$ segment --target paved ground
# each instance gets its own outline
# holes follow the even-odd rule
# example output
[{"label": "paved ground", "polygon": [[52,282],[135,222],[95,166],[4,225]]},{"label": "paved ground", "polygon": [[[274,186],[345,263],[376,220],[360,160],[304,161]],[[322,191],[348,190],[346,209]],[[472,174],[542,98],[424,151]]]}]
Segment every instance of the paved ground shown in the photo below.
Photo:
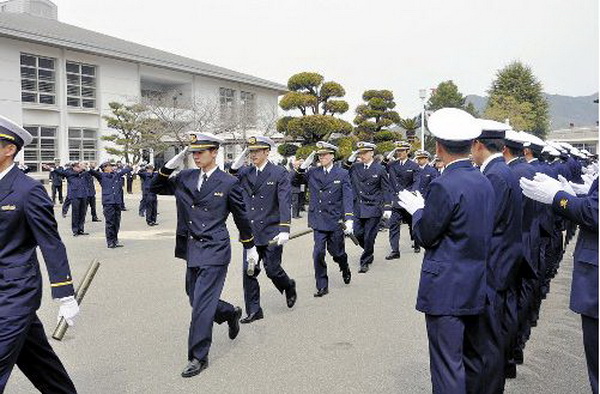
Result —
[{"label": "paved ground", "polygon": [[[402,242],[403,259],[390,262],[383,259],[387,251],[387,233],[380,233],[376,247],[376,260],[369,274],[356,274],[359,248],[347,242],[354,273],[353,282],[344,286],[338,271],[330,264],[330,294],[322,299],[313,298],[312,240],[310,235],[290,242],[284,252],[285,269],[297,280],[299,299],[293,310],[286,308],[284,299],[262,275],[264,320],[243,327],[235,342],[228,339],[226,325],[215,327],[209,369],[193,379],[182,379],[179,375],[186,362],[186,345],[190,311],[184,291],[185,262],[173,258],[175,219],[174,201],[169,197],[159,197],[159,226],[151,228],[137,214],[137,195],[127,197],[120,238],[126,247],[114,250],[106,249],[103,223],[86,223],[87,237],[72,238],[69,219],[58,218],[59,227],[68,251],[75,279],[81,278],[92,258],[100,258],[102,266],[82,306],[81,314],[62,342],[51,341],[81,393],[175,393],[208,392],[233,393],[426,393],[431,391],[424,317],[414,307],[422,254],[414,255],[407,241]],[[507,385],[507,393],[589,393],[582,343],[579,316],[567,310],[572,262],[566,259],[543,307],[539,326],[535,328],[525,353],[525,364],[519,368],[519,377]],[[243,305],[242,290],[241,248],[236,241],[223,298],[237,305]],[[49,336],[54,328],[58,306],[51,301],[46,280],[40,315]],[[7,393],[30,393],[35,389],[16,368],[7,387]],[[305,228],[305,221],[301,219],[293,224],[292,232]],[[232,237],[238,233],[230,226]]]}]

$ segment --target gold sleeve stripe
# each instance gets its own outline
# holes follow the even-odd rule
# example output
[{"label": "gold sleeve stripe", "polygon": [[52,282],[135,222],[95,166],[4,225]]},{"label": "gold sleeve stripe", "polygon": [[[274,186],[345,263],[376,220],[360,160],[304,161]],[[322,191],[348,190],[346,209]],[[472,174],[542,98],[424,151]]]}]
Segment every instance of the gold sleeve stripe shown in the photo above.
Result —
[{"label": "gold sleeve stripe", "polygon": [[288,226],[289,228],[290,224],[288,223],[281,223],[278,225],[283,226]]},{"label": "gold sleeve stripe", "polygon": [[169,175],[164,173],[159,169],[158,173],[160,173],[158,174],[166,177],[169,177]]},{"label": "gold sleeve stripe", "polygon": [[68,281],[55,283],[51,283],[51,287],[59,287],[68,285],[72,285],[72,280],[70,280]]},{"label": "gold sleeve stripe", "polygon": [[354,216],[353,213],[347,213],[344,215],[349,216]]},{"label": "gold sleeve stripe", "polygon": [[240,240],[242,243],[249,242],[253,240],[255,238],[253,237],[249,238],[251,239],[244,240]]}]

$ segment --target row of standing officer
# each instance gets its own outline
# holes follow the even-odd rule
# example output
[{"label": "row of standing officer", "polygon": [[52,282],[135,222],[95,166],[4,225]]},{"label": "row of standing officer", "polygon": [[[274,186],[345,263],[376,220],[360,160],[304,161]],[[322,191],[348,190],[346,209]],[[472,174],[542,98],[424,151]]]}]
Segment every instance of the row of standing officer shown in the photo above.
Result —
[{"label": "row of standing officer", "polygon": [[[413,231],[416,241],[426,248],[417,298],[417,309],[425,313],[429,344],[431,374],[434,392],[455,393],[473,392],[482,393],[503,392],[505,379],[510,372],[508,360],[515,357],[515,344],[530,326],[535,315],[547,263],[554,264],[542,251],[540,233],[547,214],[537,201],[522,197],[518,181],[528,182],[528,178],[549,180],[560,185],[569,184],[536,174],[536,160],[523,158],[542,150],[541,143],[525,133],[513,133],[502,123],[477,120],[465,112],[457,109],[441,109],[429,117],[429,129],[436,139],[436,152],[444,161],[445,167],[441,176],[432,181],[425,199],[408,191],[399,192],[399,204],[413,216]],[[588,311],[594,311],[597,325],[597,241],[587,246],[596,251],[596,263],[590,263],[585,291]],[[595,223],[594,230],[597,238],[597,193],[594,202],[589,205],[585,224]],[[574,289],[572,300],[581,298]],[[469,153],[477,166],[473,166]]]}]

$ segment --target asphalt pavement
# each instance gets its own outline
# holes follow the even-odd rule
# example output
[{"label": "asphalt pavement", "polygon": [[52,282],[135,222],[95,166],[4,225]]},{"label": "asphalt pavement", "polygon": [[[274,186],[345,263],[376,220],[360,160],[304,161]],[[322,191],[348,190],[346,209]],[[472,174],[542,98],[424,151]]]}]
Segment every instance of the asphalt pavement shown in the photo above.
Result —
[{"label": "asphalt pavement", "polygon": [[[312,262],[312,235],[290,241],[284,248],[284,268],[297,283],[298,301],[294,309],[288,309],[282,296],[262,272],[260,278],[264,319],[242,327],[238,338],[232,341],[227,337],[227,324],[215,325],[208,369],[192,379],[182,379],[179,374],[186,364],[190,309],[184,287],[185,263],[173,257],[176,218],[174,198],[159,196],[159,226],[149,227],[136,211],[140,195],[126,195],[127,212],[123,212],[120,239],[125,248],[107,249],[103,223],[86,223],[90,235],[73,238],[70,229],[70,216],[63,219],[57,206],[59,229],[66,245],[75,282],[80,281],[93,257],[101,260],[101,267],[81,307],[81,313],[62,341],[49,340],[65,365],[80,393],[188,393],[207,392],[232,393],[431,393],[428,351],[424,315],[414,309],[423,253],[415,254],[410,247],[406,225],[402,227],[401,260],[385,261],[388,250],[387,232],[380,232],[376,242],[375,261],[367,274],[357,274],[361,250],[348,240],[346,244],[353,273],[352,284],[345,285],[336,264],[328,256],[330,293],[321,299],[312,297],[315,290]],[[519,367],[517,379],[508,382],[506,393],[590,393],[582,344],[580,317],[567,309],[572,270],[571,245],[542,308],[540,319],[525,350],[525,364]],[[232,259],[222,299],[243,307],[241,249],[234,224],[230,219],[229,227],[232,238]],[[51,300],[48,282],[44,273],[44,297],[38,313],[50,337],[55,325],[58,305]],[[16,367],[8,383],[7,393],[30,393],[36,390]],[[306,229],[304,218],[293,221],[292,233]]]}]

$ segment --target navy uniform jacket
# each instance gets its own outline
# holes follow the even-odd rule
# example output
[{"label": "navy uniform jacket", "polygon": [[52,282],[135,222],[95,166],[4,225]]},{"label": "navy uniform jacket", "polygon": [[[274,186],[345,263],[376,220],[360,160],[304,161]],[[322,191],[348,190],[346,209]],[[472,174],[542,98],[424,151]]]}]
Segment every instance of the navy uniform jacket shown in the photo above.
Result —
[{"label": "navy uniform jacket", "polygon": [[254,244],[259,245],[267,245],[278,233],[290,231],[291,215],[291,188],[288,172],[283,168],[268,161],[263,170],[257,178],[255,165],[245,166],[237,170],[230,170],[239,180],[242,189],[247,215],[252,225],[252,231],[255,237]]},{"label": "navy uniform jacket", "polygon": [[[552,234],[554,227],[554,219],[551,207],[544,204],[540,204],[541,214],[539,218],[539,222],[542,229],[546,234]],[[547,175],[553,177],[554,173],[551,169],[542,162],[537,159],[535,159],[528,163],[534,168],[536,173],[539,172]]]},{"label": "navy uniform jacket", "polygon": [[339,221],[353,220],[353,196],[348,171],[335,165],[331,169],[327,176],[322,167],[313,167],[307,171],[299,169],[295,174],[293,184],[298,185],[304,183],[308,185],[310,195],[308,221],[308,226],[314,230],[323,231],[334,231],[340,228]]},{"label": "navy uniform jacket", "polygon": [[568,166],[571,173],[571,180],[575,183],[579,183],[579,184],[583,183],[583,180],[581,176],[582,175],[582,171],[581,164],[576,160],[573,157],[569,156],[566,161],[567,166]]},{"label": "navy uniform jacket", "polygon": [[109,173],[92,170],[89,171],[90,175],[95,177],[101,185],[102,191],[102,205],[120,205],[123,199],[122,176],[132,171],[131,168],[123,168]]},{"label": "navy uniform jacket", "polygon": [[[526,275],[535,277],[537,271],[539,251],[540,226],[539,224],[541,212],[541,205],[537,202],[527,197],[523,196],[522,211],[522,232],[521,230],[522,237],[523,255],[529,266],[521,268],[530,268]],[[530,165],[522,158],[518,158],[507,164],[515,176],[517,180],[523,177],[531,180],[535,175],[535,171],[534,167]]]},{"label": "navy uniform jacket", "polygon": [[49,178],[52,184],[55,185],[62,185],[63,178],[60,174],[56,172],[56,169],[64,169],[61,167],[57,167],[57,168],[50,171],[49,174]]},{"label": "navy uniform jacket", "polygon": [[424,168],[420,169],[419,176],[419,187],[418,189],[422,196],[425,196],[429,189],[429,184],[436,178],[440,175],[439,171],[430,165],[425,165]]},{"label": "navy uniform jacket", "polygon": [[472,166],[469,160],[461,160],[448,165],[440,177],[431,182],[424,209],[417,210],[413,216],[413,236],[426,250],[423,262],[416,307],[419,311],[432,315],[474,315],[483,312],[486,299],[486,264],[489,258],[494,215],[494,192],[490,183],[480,171]]},{"label": "navy uniform jacket", "polygon": [[365,169],[363,163],[354,163],[349,167],[349,171],[354,197],[354,216],[358,218],[368,218],[381,217],[384,209],[391,209],[391,202],[394,198],[389,177],[384,166],[376,162],[372,162],[368,169]]},{"label": "navy uniform jacket", "polygon": [[151,183],[153,178],[158,176],[158,172],[154,171],[150,173],[144,170],[140,170],[137,175],[141,178],[142,193],[144,198],[148,201],[153,201],[157,199],[156,194],[150,191]]},{"label": "navy uniform jacket", "polygon": [[[420,166],[408,158],[405,163],[401,164],[399,160],[392,161],[387,164],[387,168],[394,195],[397,195],[398,192],[404,190],[414,191],[419,190],[419,178]],[[399,206],[396,199],[394,198],[394,207],[399,209]]]},{"label": "navy uniform jacket", "polygon": [[14,166],[0,181],[0,312],[3,316],[14,315],[25,315],[33,312],[39,308],[42,294],[42,278],[35,248],[39,246],[44,259],[51,284],[52,298],[66,297],[74,294],[70,270],[65,248],[59,236],[53,212],[53,204],[41,183],[25,175],[18,167]]},{"label": "navy uniform jacket", "polygon": [[491,242],[491,247],[487,278],[488,286],[499,291],[503,291],[516,284],[518,274],[519,264],[522,258],[522,237],[521,233],[522,227],[522,194],[518,181],[501,156],[493,159],[485,166],[483,173],[493,186],[495,197],[495,209],[494,225]]},{"label": "navy uniform jacket", "polygon": [[87,197],[95,197],[96,193],[95,187],[92,175],[90,171],[84,171],[82,176],[84,177],[85,187],[86,187]]},{"label": "navy uniform jacket", "polygon": [[574,263],[570,307],[574,312],[598,319],[598,187],[598,177],[593,183],[587,196],[581,197],[575,197],[563,191],[558,192],[554,198],[552,206],[555,212],[579,225],[580,231],[574,253]]},{"label": "navy uniform jacket", "polygon": [[[230,236],[225,223],[230,211],[240,232],[240,240],[246,249],[254,246],[250,222],[246,214],[241,188],[237,179],[217,168],[202,187],[201,193],[197,190],[200,174],[200,169],[190,169],[179,172],[176,176],[168,178],[174,170],[163,167],[159,172],[159,176],[153,178],[150,185],[150,191],[157,194],[175,195],[178,205],[178,221],[177,230],[178,234],[185,229],[186,236],[185,241],[177,236],[176,254],[182,256],[181,249],[184,248],[188,267],[217,266],[230,264],[231,255]],[[181,222],[185,223],[180,227]]]},{"label": "navy uniform jacket", "polygon": [[573,177],[573,176],[566,162],[561,159],[560,160],[553,162],[552,167],[556,168],[556,172],[566,178],[567,180],[572,181]]},{"label": "navy uniform jacket", "polygon": [[55,171],[60,175],[67,179],[67,193],[69,197],[73,199],[80,198],[87,198],[88,194],[88,188],[86,182],[86,178],[83,171],[79,173],[71,169],[56,169]]}]

